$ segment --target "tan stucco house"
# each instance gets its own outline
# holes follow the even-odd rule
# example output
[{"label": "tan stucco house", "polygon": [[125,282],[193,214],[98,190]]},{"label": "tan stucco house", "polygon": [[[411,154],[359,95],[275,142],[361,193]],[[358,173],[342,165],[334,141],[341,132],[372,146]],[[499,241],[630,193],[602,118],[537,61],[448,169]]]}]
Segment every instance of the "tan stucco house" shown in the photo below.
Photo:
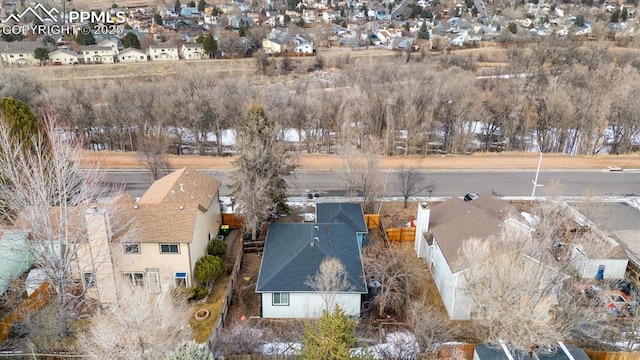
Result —
[{"label": "tan stucco house", "polygon": [[[91,256],[79,256],[101,264],[93,273],[83,274],[82,278],[87,289],[87,295],[107,303],[117,301],[117,288],[119,284],[128,283],[144,287],[151,292],[158,292],[167,290],[177,286],[193,286],[195,282],[193,272],[197,260],[206,254],[206,248],[209,241],[217,236],[221,223],[221,212],[219,200],[219,188],[221,184],[218,180],[190,168],[183,168],[154,182],[141,198],[136,201],[132,196],[124,195],[116,199],[109,212],[93,207],[86,212],[86,217],[89,239],[87,251],[91,251]],[[111,222],[115,219],[127,219],[133,229],[132,233],[124,239],[112,230]]]}]

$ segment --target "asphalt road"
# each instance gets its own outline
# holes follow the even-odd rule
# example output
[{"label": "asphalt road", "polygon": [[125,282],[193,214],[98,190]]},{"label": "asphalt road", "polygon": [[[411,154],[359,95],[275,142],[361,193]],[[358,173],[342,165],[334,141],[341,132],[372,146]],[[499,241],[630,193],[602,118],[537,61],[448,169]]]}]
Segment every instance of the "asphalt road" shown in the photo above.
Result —
[{"label": "asphalt road", "polygon": [[[516,171],[474,170],[472,171],[423,171],[425,182],[434,186],[435,190],[430,194],[423,192],[420,196],[461,196],[469,192],[483,193],[492,192],[500,196],[530,196],[533,188],[532,182],[535,177],[535,171]],[[536,190],[536,195],[589,196],[640,196],[640,172],[610,172],[598,170],[588,171],[561,171],[540,171],[538,183],[544,185]],[[298,171],[290,189],[290,196],[304,196],[307,192],[318,193],[322,196],[345,196],[345,186],[339,172],[318,172]],[[106,182],[124,184],[127,191],[134,196],[140,196],[153,183],[149,174],[143,171],[108,171]],[[385,187],[384,196],[401,196],[400,179],[397,172],[383,172]],[[231,182],[228,171],[205,171],[222,182],[221,196],[230,195],[230,190],[228,186]]]}]

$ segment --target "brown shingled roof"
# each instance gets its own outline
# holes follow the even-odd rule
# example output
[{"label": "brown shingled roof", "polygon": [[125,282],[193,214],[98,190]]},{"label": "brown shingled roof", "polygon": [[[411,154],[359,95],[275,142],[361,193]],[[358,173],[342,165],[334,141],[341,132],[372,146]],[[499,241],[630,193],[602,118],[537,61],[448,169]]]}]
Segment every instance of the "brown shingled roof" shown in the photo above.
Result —
[{"label": "brown shingled roof", "polygon": [[[199,209],[197,204],[178,205],[176,204],[125,204],[117,206],[118,216],[130,219],[135,219],[133,223],[135,228],[134,233],[125,241],[145,242],[152,243],[169,242],[188,243],[193,240],[195,225]],[[121,239],[113,239],[116,241],[121,241]]]},{"label": "brown shingled roof", "polygon": [[151,186],[139,200],[138,204],[177,204],[181,205],[192,204],[198,204],[205,212],[209,207],[221,184],[219,181],[192,168],[185,167],[170,174],[154,182]]},{"label": "brown shingled roof", "polygon": [[458,250],[466,240],[473,238],[484,240],[499,233],[503,221],[510,214],[518,214],[517,209],[511,204],[505,202],[490,194],[485,194],[469,202],[464,201],[458,198],[451,198],[444,202],[434,206],[431,211],[430,229],[449,265],[454,273],[463,270],[458,263]]}]

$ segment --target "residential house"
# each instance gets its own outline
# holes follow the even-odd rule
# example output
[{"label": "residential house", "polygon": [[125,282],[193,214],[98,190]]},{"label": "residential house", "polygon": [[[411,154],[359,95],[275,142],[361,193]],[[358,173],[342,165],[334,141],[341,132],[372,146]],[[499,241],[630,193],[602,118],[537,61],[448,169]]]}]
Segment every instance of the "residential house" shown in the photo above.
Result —
[{"label": "residential house", "polygon": [[140,50],[133,48],[128,48],[121,51],[118,55],[118,62],[147,62],[147,54]]},{"label": "residential house", "polygon": [[80,55],[74,51],[67,50],[63,49],[59,49],[49,53],[49,58],[52,64],[57,65],[73,65],[78,64],[80,59]]},{"label": "residential house", "polygon": [[467,31],[463,31],[450,41],[451,46],[479,46],[481,42],[482,38],[480,35],[475,35],[471,34]]},{"label": "residential house", "polygon": [[323,13],[322,16],[323,21],[328,22],[326,23],[334,22],[340,19],[340,12],[338,11],[328,10]]},{"label": "residential house", "polygon": [[[109,259],[93,273],[82,273],[82,278],[87,289],[87,295],[94,297],[103,302],[115,302],[117,294],[117,286],[124,281],[143,287],[152,292],[164,291],[177,286],[195,286],[194,270],[196,262],[205,255],[208,243],[217,236],[221,223],[221,212],[219,200],[220,181],[190,168],[183,168],[154,182],[138,201],[129,196],[121,196],[115,203],[111,214],[97,207],[90,207],[85,214],[89,236],[89,247],[81,251],[92,254],[80,258],[101,259]],[[126,239],[120,239],[111,228],[112,218],[129,219],[134,230],[133,236]]]},{"label": "residential house", "polygon": [[110,47],[114,53],[115,54],[117,55],[122,47],[120,44],[119,40],[114,38],[104,38],[106,39],[100,41],[96,43],[97,46],[106,47]]},{"label": "residential house", "polygon": [[312,23],[316,21],[317,15],[316,11],[311,9],[304,9],[302,13],[302,17],[306,23]]},{"label": "residential house", "polygon": [[115,63],[117,56],[117,51],[111,46],[106,46],[90,45],[82,48],[83,57],[84,64],[90,64]]},{"label": "residential house", "polygon": [[296,53],[308,54],[312,54],[314,51],[314,46],[312,42],[303,37],[299,35],[296,35],[293,40],[295,44],[294,51]]},{"label": "residential house", "polygon": [[149,58],[153,61],[175,61],[179,60],[179,54],[178,47],[174,45],[164,44],[159,45],[151,45],[148,50]]},{"label": "residential house", "polygon": [[418,257],[423,258],[429,267],[448,313],[449,317],[454,320],[462,320],[470,318],[472,307],[471,301],[465,294],[464,289],[466,285],[464,276],[465,268],[458,262],[458,252],[465,241],[472,238],[481,239],[486,239],[493,235],[497,235],[505,222],[512,222],[526,229],[526,225],[512,219],[508,215],[517,213],[515,207],[488,193],[479,197],[470,202],[466,202],[458,198],[451,198],[430,208],[425,204],[419,204],[416,222],[416,236],[414,248]]},{"label": "residential house", "polygon": [[[361,250],[367,232],[360,204],[329,203],[317,205],[317,223],[272,223],[269,227],[256,288],[261,297],[261,315],[265,318],[318,318],[329,305],[327,296],[332,296],[331,303],[338,304],[349,316],[360,316],[361,298],[367,291],[361,255]],[[345,268],[349,286],[333,294],[324,293],[313,288],[309,283],[309,279],[316,275],[322,261],[329,258],[337,258]]]},{"label": "residential house", "polygon": [[410,50],[412,47],[414,40],[413,38],[407,37],[394,37],[396,38],[392,38],[387,47],[391,50],[397,50],[401,51]]},{"label": "residential house", "polygon": [[208,58],[208,56],[205,52],[202,44],[183,44],[180,50],[181,56],[184,60],[203,59]]},{"label": "residential house", "polygon": [[402,36],[402,32],[394,29],[389,29],[385,30],[380,30],[375,34],[382,43],[383,44],[387,44],[392,40],[390,39],[396,37],[400,37]]},{"label": "residential house", "polygon": [[27,65],[33,65],[39,63],[39,60],[35,59],[34,54],[35,49],[45,47],[41,41],[17,41],[15,42],[4,42],[0,43],[0,57],[3,63],[9,65],[16,65],[20,66]]},{"label": "residential house", "polygon": [[262,47],[264,52],[270,54],[277,54],[288,51],[288,43],[291,37],[286,31],[279,29],[273,29],[270,33],[262,42]]}]

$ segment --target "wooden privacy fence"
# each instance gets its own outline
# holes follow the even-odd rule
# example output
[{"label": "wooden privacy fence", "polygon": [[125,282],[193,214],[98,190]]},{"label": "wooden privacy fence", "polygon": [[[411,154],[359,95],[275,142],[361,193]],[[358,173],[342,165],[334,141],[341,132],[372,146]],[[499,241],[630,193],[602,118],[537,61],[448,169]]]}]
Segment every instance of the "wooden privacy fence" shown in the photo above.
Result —
[{"label": "wooden privacy fence", "polygon": [[401,228],[391,228],[386,230],[387,238],[388,236],[389,241],[414,241],[415,237],[416,227],[403,227]]},{"label": "wooden privacy fence", "polygon": [[379,228],[381,224],[381,219],[380,214],[364,214],[364,216],[367,228]]},{"label": "wooden privacy fence", "polygon": [[591,360],[640,360],[640,353],[634,352],[606,352],[598,351],[584,350]]},{"label": "wooden privacy fence", "polygon": [[230,229],[234,229],[243,227],[243,222],[241,218],[235,214],[231,213],[223,213],[222,216],[222,224],[225,225],[229,225]]},{"label": "wooden privacy fence", "polygon": [[457,344],[455,345],[444,345],[439,348],[437,354],[437,359],[452,360],[469,360],[473,359],[473,355],[476,344]]},{"label": "wooden privacy fence", "polygon": [[9,336],[14,323],[24,322],[27,316],[34,313],[47,303],[49,298],[55,291],[53,287],[49,283],[45,282],[38,287],[32,294],[7,316],[0,324],[0,344],[7,340]]},{"label": "wooden privacy fence", "polygon": [[211,335],[219,330],[223,328],[226,320],[227,315],[233,296],[234,287],[237,281],[242,281],[242,279],[239,279],[240,269],[243,258],[244,253],[243,249],[242,238],[237,240],[241,242],[240,249],[236,257],[230,278],[227,286],[227,290],[224,298],[223,303],[220,314],[219,313]]}]

